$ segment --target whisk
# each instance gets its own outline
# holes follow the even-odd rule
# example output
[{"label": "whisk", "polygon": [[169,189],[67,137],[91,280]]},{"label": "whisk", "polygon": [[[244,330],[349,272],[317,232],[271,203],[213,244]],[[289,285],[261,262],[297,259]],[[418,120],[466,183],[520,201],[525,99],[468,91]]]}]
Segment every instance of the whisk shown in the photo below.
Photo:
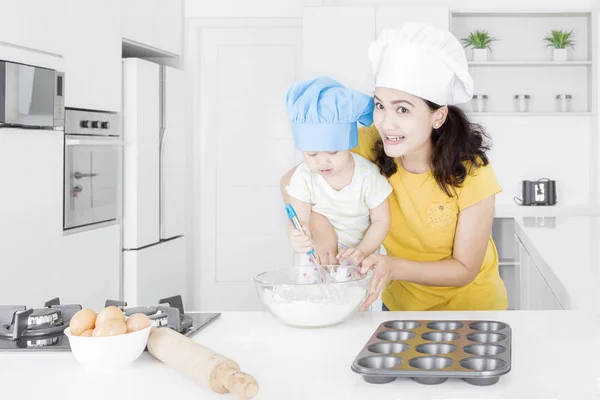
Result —
[{"label": "whisk", "polygon": [[[334,278],[325,270],[317,260],[313,248],[306,253],[317,268],[318,273],[319,271],[320,278],[326,282],[333,282]],[[300,222],[297,217],[295,210],[291,204],[286,204],[286,210],[288,217],[291,221],[296,229],[304,233],[306,233],[302,227]]]}]

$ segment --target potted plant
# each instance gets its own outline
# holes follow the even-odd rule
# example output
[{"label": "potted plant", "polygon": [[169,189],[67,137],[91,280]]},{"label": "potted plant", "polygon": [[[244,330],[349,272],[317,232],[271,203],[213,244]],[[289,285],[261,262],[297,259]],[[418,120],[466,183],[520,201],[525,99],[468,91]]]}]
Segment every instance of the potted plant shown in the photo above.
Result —
[{"label": "potted plant", "polygon": [[488,50],[491,51],[490,43],[498,40],[490,36],[489,33],[485,30],[477,30],[470,32],[467,37],[462,39],[462,41],[466,47],[473,47],[473,61],[487,61],[488,57]]},{"label": "potted plant", "polygon": [[572,39],[573,31],[551,30],[551,34],[543,39],[547,43],[546,47],[553,47],[553,61],[567,61],[567,50],[569,47],[574,48],[575,41]]}]

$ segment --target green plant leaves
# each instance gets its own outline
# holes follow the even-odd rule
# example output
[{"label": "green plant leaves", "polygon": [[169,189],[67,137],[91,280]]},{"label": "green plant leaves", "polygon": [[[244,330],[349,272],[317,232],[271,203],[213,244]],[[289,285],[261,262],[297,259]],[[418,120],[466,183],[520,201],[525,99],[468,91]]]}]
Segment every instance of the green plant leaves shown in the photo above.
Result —
[{"label": "green plant leaves", "polygon": [[464,47],[472,47],[478,49],[482,49],[489,48],[491,51],[490,44],[493,42],[499,40],[490,36],[486,30],[476,30],[467,35],[469,36],[460,40],[464,43]]},{"label": "green plant leaves", "polygon": [[546,48],[551,46],[557,49],[564,49],[568,47],[574,48],[575,41],[570,37],[572,37],[573,31],[551,30],[551,34],[542,39],[547,42]]}]

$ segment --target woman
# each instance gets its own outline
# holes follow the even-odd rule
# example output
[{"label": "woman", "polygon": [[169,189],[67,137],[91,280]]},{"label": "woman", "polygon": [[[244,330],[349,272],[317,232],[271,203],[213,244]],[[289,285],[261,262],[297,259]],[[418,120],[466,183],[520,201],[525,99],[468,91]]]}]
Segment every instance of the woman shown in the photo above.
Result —
[{"label": "woman", "polygon": [[[480,126],[470,123],[456,105],[470,101],[473,93],[473,86],[463,48],[451,33],[426,24],[410,23],[398,29],[385,30],[368,51],[376,76],[374,125],[360,130],[358,147],[354,151],[378,164],[394,189],[390,196],[391,228],[384,242],[387,255],[370,255],[361,262],[363,272],[374,269],[370,293],[362,308],[368,307],[381,294],[385,310],[500,310],[508,308],[506,290],[498,271],[498,256],[491,234],[494,212],[495,196],[501,189],[486,155],[485,133]],[[313,212],[310,222],[311,241],[321,262],[336,263],[335,235],[325,219]],[[293,170],[282,178],[282,188],[286,185]]]}]

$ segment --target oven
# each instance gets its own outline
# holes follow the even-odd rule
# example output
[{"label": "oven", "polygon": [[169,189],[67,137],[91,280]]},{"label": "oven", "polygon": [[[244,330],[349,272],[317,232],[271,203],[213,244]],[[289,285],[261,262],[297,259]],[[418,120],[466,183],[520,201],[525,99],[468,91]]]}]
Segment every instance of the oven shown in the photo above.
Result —
[{"label": "oven", "polygon": [[67,231],[79,228],[90,229],[116,221],[121,215],[120,199],[121,195],[121,187],[123,143],[121,133],[120,114],[86,110],[66,109],[65,116],[64,177],[64,207],[63,230]]}]

